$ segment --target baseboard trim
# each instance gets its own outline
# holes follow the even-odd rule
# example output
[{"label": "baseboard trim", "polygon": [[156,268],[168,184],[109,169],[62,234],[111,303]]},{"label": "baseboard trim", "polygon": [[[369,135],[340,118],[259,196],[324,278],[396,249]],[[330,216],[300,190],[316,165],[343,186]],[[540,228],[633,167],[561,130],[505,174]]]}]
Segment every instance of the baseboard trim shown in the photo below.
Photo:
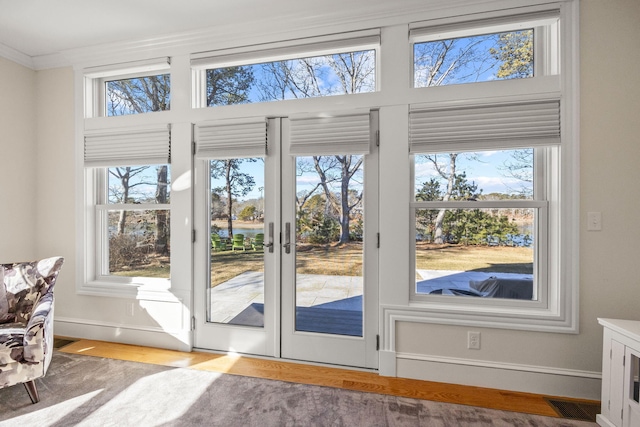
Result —
[{"label": "baseboard trim", "polygon": [[128,325],[94,321],[85,319],[61,318],[56,317],[54,321],[54,330],[56,335],[77,338],[106,341],[125,344],[130,344],[190,352],[193,348],[192,333],[187,330],[164,330],[160,328]]},{"label": "baseboard trim", "polygon": [[601,384],[601,374],[597,372],[584,371],[507,363],[413,354],[407,353],[396,353],[396,376],[405,378],[491,388],[556,396],[594,400],[600,400]]},{"label": "baseboard trim", "polygon": [[379,350],[379,373],[381,376],[396,377],[396,353],[393,351]]}]

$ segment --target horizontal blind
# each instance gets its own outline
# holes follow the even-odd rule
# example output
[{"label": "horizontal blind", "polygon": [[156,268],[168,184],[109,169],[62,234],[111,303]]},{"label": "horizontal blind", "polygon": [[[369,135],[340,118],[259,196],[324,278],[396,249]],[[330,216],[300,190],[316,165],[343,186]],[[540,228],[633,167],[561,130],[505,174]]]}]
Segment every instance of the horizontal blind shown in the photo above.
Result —
[{"label": "horizontal blind", "polygon": [[304,156],[319,155],[370,154],[371,148],[370,111],[361,111],[331,116],[294,116],[290,118],[290,134],[291,144],[290,151],[291,155]]},{"label": "horizontal blind", "polygon": [[438,108],[423,108],[412,106],[410,112],[409,128],[411,153],[461,151],[482,148],[502,149],[560,144],[560,100],[545,100],[541,101]]},{"label": "horizontal blind", "polygon": [[85,131],[84,162],[86,167],[98,167],[121,166],[163,164],[171,163],[171,137],[170,124],[152,127],[123,129],[110,129],[90,131]]},{"label": "horizontal blind", "polygon": [[203,159],[223,159],[257,157],[264,157],[267,153],[267,122],[265,118],[251,118],[238,120],[207,122],[197,123],[195,126],[196,158]]}]

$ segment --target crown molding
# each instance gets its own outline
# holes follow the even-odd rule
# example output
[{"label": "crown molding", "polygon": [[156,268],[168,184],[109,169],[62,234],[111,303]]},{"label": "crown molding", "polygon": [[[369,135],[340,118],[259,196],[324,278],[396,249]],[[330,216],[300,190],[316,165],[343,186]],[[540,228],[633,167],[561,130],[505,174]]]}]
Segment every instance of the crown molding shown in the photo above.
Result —
[{"label": "crown molding", "polygon": [[2,57],[18,64],[31,69],[35,69],[34,66],[33,59],[29,56],[12,48],[0,43],[0,57]]}]

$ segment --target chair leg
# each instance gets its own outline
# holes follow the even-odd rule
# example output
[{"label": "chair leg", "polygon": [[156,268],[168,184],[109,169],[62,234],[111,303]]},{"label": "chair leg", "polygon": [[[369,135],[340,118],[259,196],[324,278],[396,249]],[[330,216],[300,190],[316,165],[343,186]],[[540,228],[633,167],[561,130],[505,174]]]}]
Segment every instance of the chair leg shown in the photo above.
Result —
[{"label": "chair leg", "polygon": [[23,383],[28,393],[31,400],[34,404],[39,402],[39,397],[38,392],[36,386],[35,380],[34,380]]}]

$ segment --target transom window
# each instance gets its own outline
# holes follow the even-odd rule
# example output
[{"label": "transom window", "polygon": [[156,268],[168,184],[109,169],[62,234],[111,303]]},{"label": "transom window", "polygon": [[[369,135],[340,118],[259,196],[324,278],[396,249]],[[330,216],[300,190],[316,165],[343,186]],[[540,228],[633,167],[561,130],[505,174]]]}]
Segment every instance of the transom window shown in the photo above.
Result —
[{"label": "transom window", "polygon": [[250,65],[210,69],[206,69],[207,106],[215,106],[329,96],[338,95],[364,93],[375,91],[375,79],[376,63],[374,50],[367,50],[287,60],[276,61]]},{"label": "transom window", "polygon": [[301,40],[297,43],[276,43],[264,46],[262,50],[233,49],[229,52],[225,51],[196,55],[191,62],[197,76],[195,85],[198,96],[195,102],[197,107],[208,107],[344,95],[369,93],[377,91],[377,67],[380,39],[378,31],[365,31],[344,35],[328,36]]},{"label": "transom window", "polygon": [[446,39],[417,43],[413,44],[414,68],[414,84],[415,88],[508,79],[534,77],[534,32],[532,28],[524,30]]}]

